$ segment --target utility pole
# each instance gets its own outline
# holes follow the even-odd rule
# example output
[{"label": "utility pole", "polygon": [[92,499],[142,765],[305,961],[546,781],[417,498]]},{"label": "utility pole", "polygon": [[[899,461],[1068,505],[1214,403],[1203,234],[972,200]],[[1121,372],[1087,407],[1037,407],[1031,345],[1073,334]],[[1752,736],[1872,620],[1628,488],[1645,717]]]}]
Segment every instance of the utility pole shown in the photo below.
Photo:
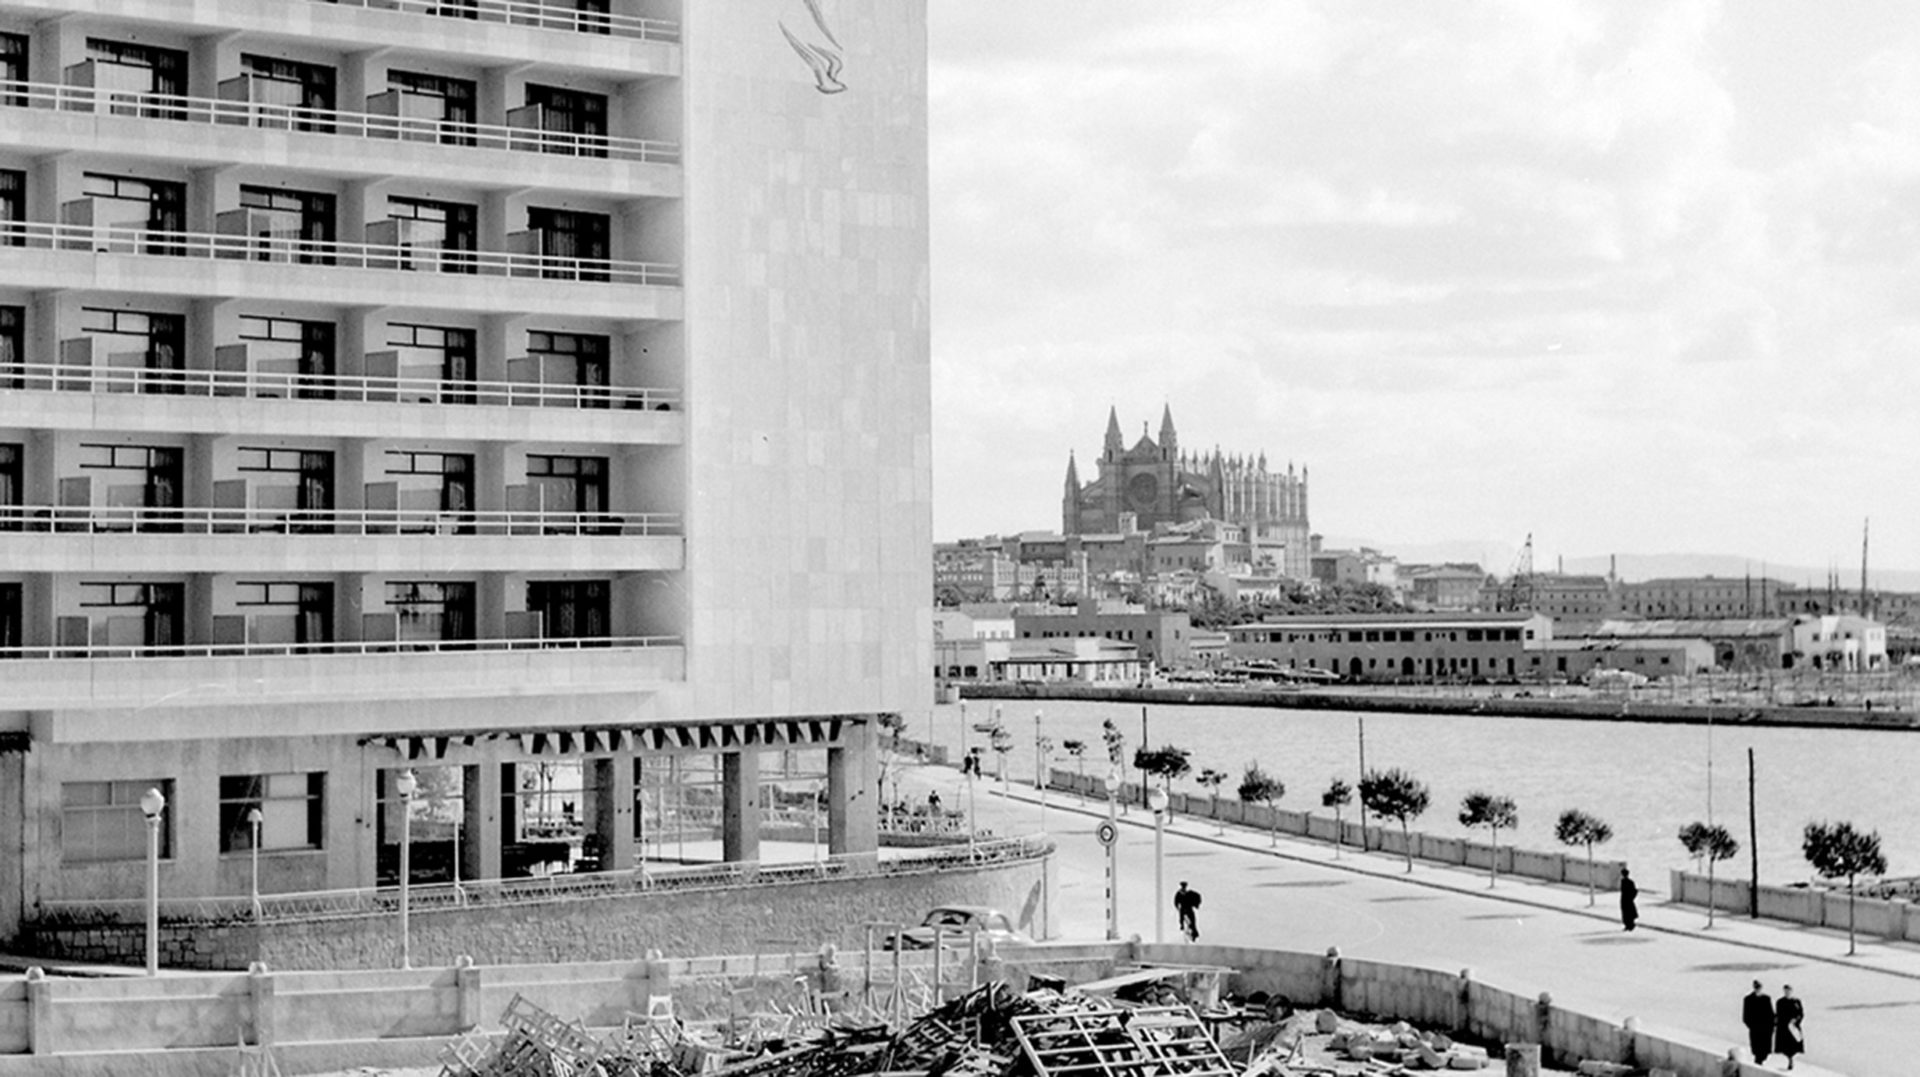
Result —
[{"label": "utility pole", "polygon": [[[1148,738],[1148,707],[1143,704],[1141,717],[1142,723],[1142,736],[1139,750],[1145,751],[1150,750],[1150,742]],[[1142,807],[1148,806],[1148,776],[1143,768],[1141,774]]]},{"label": "utility pole", "polygon": [[1750,917],[1757,920],[1759,916],[1759,861],[1757,847],[1757,825],[1755,784],[1755,763],[1754,750],[1751,746],[1747,749],[1749,785],[1749,839],[1751,878],[1752,882],[1750,890]]},{"label": "utility pole", "polygon": [[[1361,783],[1365,781],[1367,774],[1365,754],[1364,715],[1358,718],[1359,760],[1359,767]],[[1360,820],[1362,828],[1362,853],[1369,851],[1369,842],[1367,826],[1367,811],[1365,799],[1361,795],[1360,802]]]}]

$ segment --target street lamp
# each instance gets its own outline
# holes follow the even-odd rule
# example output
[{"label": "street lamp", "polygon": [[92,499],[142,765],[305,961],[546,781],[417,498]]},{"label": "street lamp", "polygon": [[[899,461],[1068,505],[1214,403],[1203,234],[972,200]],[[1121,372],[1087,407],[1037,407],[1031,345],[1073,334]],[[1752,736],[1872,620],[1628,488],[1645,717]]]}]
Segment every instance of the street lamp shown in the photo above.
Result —
[{"label": "street lamp", "polygon": [[250,856],[250,899],[254,919],[257,924],[262,918],[259,884],[259,856],[263,819],[263,813],[257,805],[248,810],[246,820],[249,825],[251,837]]},{"label": "street lamp", "polygon": [[399,772],[395,785],[401,800],[401,837],[399,853],[399,908],[400,960],[402,969],[411,969],[409,908],[410,900],[410,820],[412,799],[418,787],[416,773],[410,768]]},{"label": "street lamp", "polygon": [[969,860],[974,860],[976,853],[976,842],[977,820],[975,808],[975,788],[980,772],[976,756],[968,756],[975,762],[963,770],[966,779],[968,796],[967,833]]},{"label": "street lamp", "polygon": [[1036,756],[1035,769],[1035,789],[1042,791],[1043,796],[1046,783],[1044,769],[1046,748],[1042,747],[1045,740],[1042,734],[1042,713],[1041,709],[1036,708],[1034,715]]},{"label": "street lamp", "polygon": [[1110,763],[1106,776],[1106,788],[1108,804],[1108,827],[1112,840],[1106,843],[1107,857],[1106,873],[1107,893],[1107,940],[1119,939],[1117,916],[1117,795],[1120,776],[1118,763]]},{"label": "street lamp", "polygon": [[157,787],[150,787],[140,798],[139,805],[147,823],[148,839],[146,975],[157,976],[158,964],[158,871],[162,814],[166,806],[166,798]]},{"label": "street lamp", "polygon": [[814,871],[816,875],[821,874],[820,843],[820,825],[822,790],[821,782],[817,779],[812,783],[811,794],[810,816],[812,825],[812,852]]},{"label": "street lamp", "polygon": [[1155,943],[1164,943],[1164,906],[1162,900],[1164,893],[1163,871],[1164,865],[1164,828],[1169,798],[1167,792],[1161,788],[1153,788],[1148,795],[1148,804],[1154,815],[1155,837],[1154,890],[1153,901],[1155,912]]}]

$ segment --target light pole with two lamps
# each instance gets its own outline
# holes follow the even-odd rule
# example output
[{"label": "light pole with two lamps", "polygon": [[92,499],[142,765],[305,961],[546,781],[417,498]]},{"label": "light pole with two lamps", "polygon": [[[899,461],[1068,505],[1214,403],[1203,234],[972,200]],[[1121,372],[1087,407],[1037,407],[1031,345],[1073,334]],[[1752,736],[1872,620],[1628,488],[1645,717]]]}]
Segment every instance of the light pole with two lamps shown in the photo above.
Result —
[{"label": "light pole with two lamps", "polygon": [[147,976],[156,976],[158,970],[159,934],[158,917],[159,862],[161,827],[166,798],[157,787],[149,787],[138,801],[148,829],[147,856],[147,930],[145,963]]},{"label": "light pole with two lamps", "polygon": [[410,938],[410,820],[412,799],[418,787],[417,775],[408,767],[397,776],[395,786],[401,801],[401,838],[399,852],[399,943],[401,969],[411,969]]},{"label": "light pole with two lamps", "polygon": [[1151,788],[1148,794],[1148,804],[1154,816],[1154,880],[1155,884],[1153,897],[1155,930],[1155,943],[1164,943],[1164,883],[1163,879],[1164,857],[1164,828],[1169,799],[1168,794],[1163,788]]}]

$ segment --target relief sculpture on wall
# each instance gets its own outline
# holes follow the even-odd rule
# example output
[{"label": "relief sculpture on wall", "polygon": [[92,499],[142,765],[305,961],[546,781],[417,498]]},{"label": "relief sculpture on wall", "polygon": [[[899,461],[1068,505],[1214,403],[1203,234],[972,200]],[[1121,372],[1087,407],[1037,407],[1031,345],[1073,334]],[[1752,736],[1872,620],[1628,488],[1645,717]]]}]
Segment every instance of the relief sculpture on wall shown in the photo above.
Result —
[{"label": "relief sculpture on wall", "polygon": [[830,28],[820,6],[820,0],[801,0],[815,32],[807,33],[808,40],[796,34],[785,19],[780,20],[778,25],[789,44],[813,72],[817,90],[823,94],[835,94],[845,91],[848,87],[839,79],[843,63],[841,45]]}]

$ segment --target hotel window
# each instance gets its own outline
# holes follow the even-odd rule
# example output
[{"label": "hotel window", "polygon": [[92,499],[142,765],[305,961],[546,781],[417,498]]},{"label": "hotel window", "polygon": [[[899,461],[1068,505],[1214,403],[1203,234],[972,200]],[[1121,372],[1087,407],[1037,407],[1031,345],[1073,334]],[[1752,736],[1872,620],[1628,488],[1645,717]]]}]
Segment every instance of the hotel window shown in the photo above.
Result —
[{"label": "hotel window", "polygon": [[[472,329],[395,322],[389,324],[387,344],[397,350],[398,377],[436,381],[442,386],[471,387],[476,379],[476,335]],[[475,396],[470,392],[442,394],[441,399],[451,403],[473,403]]]},{"label": "hotel window", "polygon": [[[108,338],[109,366],[120,366],[115,357],[126,354],[138,355],[137,368],[152,373],[138,383],[144,392],[180,394],[185,392],[184,336],[185,322],[184,316],[173,313],[82,307],[79,328],[88,335]],[[117,350],[130,345],[137,351],[129,353]]]},{"label": "hotel window", "polygon": [[[122,583],[82,582],[80,607],[84,609],[140,610],[140,645],[147,647],[174,647],[184,643],[184,583]],[[113,627],[109,622],[108,636],[114,636]]]},{"label": "hotel window", "polygon": [[24,339],[25,311],[22,307],[0,305],[0,388],[24,388],[24,366],[25,362]]},{"label": "hotel window", "polygon": [[477,249],[478,234],[477,205],[391,196],[388,200],[388,218],[397,222],[396,241],[403,249],[399,269],[472,273],[477,270],[470,253]]},{"label": "hotel window", "polygon": [[397,615],[397,640],[401,642],[441,642],[474,640],[477,634],[475,585],[470,581],[392,581],[387,584],[387,604]]},{"label": "hotel window", "polygon": [[250,211],[246,234],[262,239],[294,242],[262,245],[255,256],[261,260],[293,260],[303,264],[332,265],[335,259],[332,254],[310,244],[331,244],[335,238],[335,198],[332,194],[248,185],[240,186],[240,207]]},{"label": "hotel window", "polygon": [[[470,454],[423,451],[391,450],[387,452],[386,474],[396,477],[396,508],[403,511],[429,511],[433,513],[471,513],[474,501],[473,479],[474,457]],[[471,519],[459,523],[458,532],[470,534],[473,530]],[[417,529],[417,523],[411,528],[403,522],[401,530]]]},{"label": "hotel window", "polygon": [[[93,223],[96,227],[132,229],[154,234],[178,233],[185,230],[185,184],[181,182],[99,173],[83,173],[82,192],[93,205]],[[179,243],[148,241],[142,249],[146,254],[181,255],[186,251]]]},{"label": "hotel window", "polygon": [[[608,336],[531,330],[528,335],[528,357],[534,360],[540,383],[548,384],[554,381],[581,387],[581,406],[604,408],[610,405],[608,357],[610,349]],[[564,374],[564,378],[549,378],[550,371]]]},{"label": "hotel window", "polygon": [[603,457],[547,456],[530,454],[527,458],[527,473],[533,509],[544,512],[589,514],[606,512],[607,506],[607,460]]},{"label": "hotel window", "polygon": [[333,323],[258,316],[242,315],[239,320],[238,340],[248,343],[249,360],[259,372],[276,372],[291,367],[296,376],[296,396],[307,399],[330,399],[334,397],[333,377],[336,372],[335,347],[336,328]]},{"label": "hotel window", "polygon": [[119,115],[135,115],[147,118],[185,119],[184,110],[163,99],[184,95],[187,82],[188,54],[182,51],[135,43],[89,37],[86,42],[87,61],[93,66],[95,87],[110,92],[112,113]]},{"label": "hotel window", "polygon": [[84,471],[127,472],[138,481],[136,485],[116,484],[112,475],[102,475],[101,480],[105,488],[105,507],[112,509],[137,508],[150,511],[134,514],[138,522],[125,525],[145,531],[179,531],[181,524],[182,493],[184,483],[183,451],[179,447],[115,444],[83,443],[80,447],[79,467]]},{"label": "hotel window", "polygon": [[330,133],[335,129],[331,114],[335,108],[335,70],[328,66],[244,53],[241,58],[242,69],[253,80],[252,102],[260,104],[277,105],[296,110],[293,130]]},{"label": "hotel window", "polygon": [[527,582],[527,608],[540,617],[540,639],[604,639],[610,635],[610,586],[607,580],[553,580]]},{"label": "hotel window", "polygon": [[161,814],[159,857],[172,858],[174,788],[171,781],[159,779],[128,780],[68,782],[61,785],[61,854],[63,863],[77,863],[144,860],[147,855],[147,823],[139,802],[148,789],[158,789],[169,805]]},{"label": "hotel window", "polygon": [[529,83],[525,88],[526,104],[540,108],[538,130],[575,137],[580,141],[542,141],[541,148],[546,153],[602,157],[608,155],[604,139],[607,134],[607,99],[605,95]]},{"label": "hotel window", "polygon": [[[292,510],[292,514],[306,513],[331,515],[334,504],[334,455],[331,451],[251,447],[240,447],[237,451],[239,473],[292,476],[283,480],[265,479],[253,492],[254,503],[262,508]],[[294,519],[285,521],[293,531],[326,533],[333,530],[332,520]]]},{"label": "hotel window", "polygon": [[528,227],[538,235],[539,255],[570,264],[550,265],[543,269],[542,276],[548,278],[604,281],[608,279],[606,262],[610,256],[610,217],[605,214],[528,206]]},{"label": "hotel window", "polygon": [[254,848],[254,830],[249,815],[256,809],[260,810],[259,848],[263,850],[298,850],[323,848],[325,773],[315,772],[254,775],[222,775],[219,787],[220,849],[222,853],[246,852]]},{"label": "hotel window", "polygon": [[23,504],[23,468],[24,446],[16,443],[0,443],[0,530],[20,530],[24,527]]},{"label": "hotel window", "polygon": [[[471,127],[475,120],[476,82],[469,80],[401,70],[389,70],[387,76],[389,91],[399,93],[403,101],[401,116],[425,119],[458,127]],[[442,143],[468,145],[474,142],[472,135],[454,131],[442,131],[440,138]]]},{"label": "hotel window", "polygon": [[19,226],[26,221],[25,193],[26,189],[26,175],[24,171],[0,169],[0,245],[21,246],[26,242],[24,232]]},{"label": "hotel window", "polygon": [[[25,35],[10,33],[0,33],[0,82],[14,83],[28,81],[29,59],[29,38]],[[23,95],[7,95],[0,98],[7,105],[24,106],[26,101]]]},{"label": "hotel window", "polygon": [[23,657],[19,649],[23,646],[23,586],[17,583],[0,583],[0,659]]},{"label": "hotel window", "polygon": [[248,612],[250,641],[264,644],[285,643],[299,645],[325,644],[333,642],[333,584],[323,582],[276,581],[241,581],[236,583],[236,608]]}]

